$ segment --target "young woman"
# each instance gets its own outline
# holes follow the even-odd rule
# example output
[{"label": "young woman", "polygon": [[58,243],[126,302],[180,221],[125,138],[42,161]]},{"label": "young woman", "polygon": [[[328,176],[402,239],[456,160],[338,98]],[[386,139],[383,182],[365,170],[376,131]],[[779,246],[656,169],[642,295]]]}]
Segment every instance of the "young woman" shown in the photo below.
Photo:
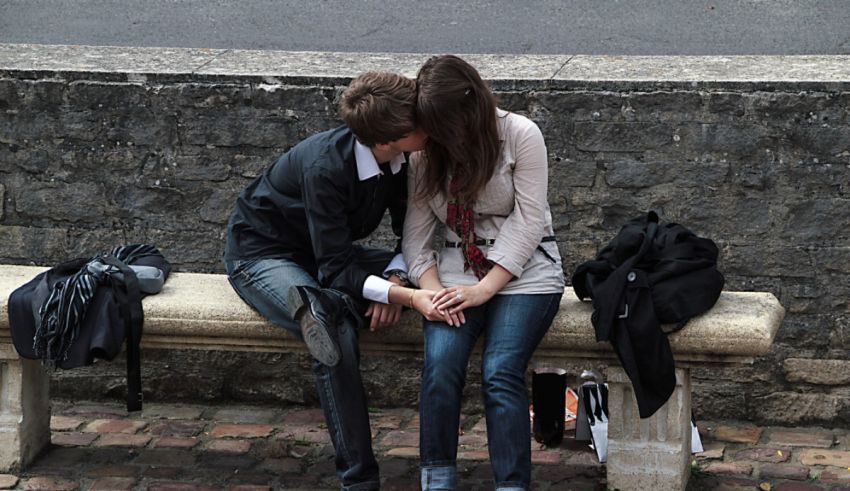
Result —
[{"label": "young woman", "polygon": [[[564,280],[559,251],[554,240],[551,213],[546,200],[548,176],[547,153],[540,129],[529,119],[497,108],[494,95],[472,66],[456,56],[446,55],[428,59],[417,75],[417,120],[429,137],[424,150],[414,156],[409,172],[410,195],[403,236],[403,251],[411,280],[424,289],[438,292],[431,300],[446,321],[424,319],[425,357],[420,401],[422,490],[456,489],[456,459],[461,398],[468,360],[477,338],[483,335],[482,384],[491,462],[497,490],[524,490],[529,488],[531,471],[530,429],[525,374],[530,357],[551,324],[563,292]],[[446,242],[435,250],[433,240],[438,221],[446,224]]]}]

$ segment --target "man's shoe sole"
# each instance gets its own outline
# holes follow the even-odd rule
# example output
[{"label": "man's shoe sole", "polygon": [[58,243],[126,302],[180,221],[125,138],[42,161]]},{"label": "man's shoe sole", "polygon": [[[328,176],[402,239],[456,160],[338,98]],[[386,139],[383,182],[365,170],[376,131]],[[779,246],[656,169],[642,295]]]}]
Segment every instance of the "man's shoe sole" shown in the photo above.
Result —
[{"label": "man's shoe sole", "polygon": [[304,300],[297,288],[291,287],[288,293],[288,302],[290,306],[290,310],[295,312],[295,320],[299,322],[304,340],[311,355],[322,364],[331,367],[336,366],[341,360],[340,350],[325,327],[313,316],[309,303]]}]

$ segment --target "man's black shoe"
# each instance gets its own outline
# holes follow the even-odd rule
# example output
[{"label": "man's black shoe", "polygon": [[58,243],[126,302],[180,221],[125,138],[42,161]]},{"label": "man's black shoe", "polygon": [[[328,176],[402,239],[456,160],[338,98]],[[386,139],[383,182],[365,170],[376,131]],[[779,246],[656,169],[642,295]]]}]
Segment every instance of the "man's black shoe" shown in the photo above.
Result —
[{"label": "man's black shoe", "polygon": [[288,292],[288,306],[293,319],[299,323],[302,335],[311,355],[324,365],[331,367],[335,366],[341,361],[341,354],[337,338],[339,322],[342,318],[342,307],[338,301],[316,288],[308,286],[292,286]]}]

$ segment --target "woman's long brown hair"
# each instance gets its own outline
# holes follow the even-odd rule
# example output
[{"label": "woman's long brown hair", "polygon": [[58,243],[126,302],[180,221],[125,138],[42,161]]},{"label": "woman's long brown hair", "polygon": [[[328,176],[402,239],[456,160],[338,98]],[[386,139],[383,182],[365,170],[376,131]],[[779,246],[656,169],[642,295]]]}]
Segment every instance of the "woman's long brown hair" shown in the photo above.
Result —
[{"label": "woman's long brown hair", "polygon": [[450,175],[458,184],[452,195],[463,202],[473,202],[492,176],[499,156],[500,148],[496,112],[496,99],[489,87],[481,78],[476,69],[460,58],[452,55],[443,55],[430,58],[420,69],[417,76],[417,120],[429,137],[424,150],[425,163],[421,181],[417,185],[421,191],[416,197],[422,199],[429,199],[440,193],[449,194],[448,184]]}]

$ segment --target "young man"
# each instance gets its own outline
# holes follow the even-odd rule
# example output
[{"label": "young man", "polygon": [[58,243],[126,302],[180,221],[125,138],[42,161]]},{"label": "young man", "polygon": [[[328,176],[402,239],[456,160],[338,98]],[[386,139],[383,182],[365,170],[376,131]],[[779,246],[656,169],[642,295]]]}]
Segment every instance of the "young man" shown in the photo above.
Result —
[{"label": "young man", "polygon": [[289,150],[240,194],[228,226],[224,261],[231,284],[243,300],[272,322],[303,338],[315,360],[313,368],[321,404],[336,453],[336,467],[344,490],[379,489],[379,468],[372,452],[367,404],[359,370],[358,328],[369,316],[371,329],[394,323],[400,317],[401,306],[388,304],[389,286],[406,282],[406,268],[399,254],[352,244],[375,230],[389,208],[394,232],[400,236],[406,207],[406,153],[422,149],[426,135],[415,126],[415,83],[396,74],[371,72],[355,78],[340,98],[339,113],[346,126],[314,135]]}]

